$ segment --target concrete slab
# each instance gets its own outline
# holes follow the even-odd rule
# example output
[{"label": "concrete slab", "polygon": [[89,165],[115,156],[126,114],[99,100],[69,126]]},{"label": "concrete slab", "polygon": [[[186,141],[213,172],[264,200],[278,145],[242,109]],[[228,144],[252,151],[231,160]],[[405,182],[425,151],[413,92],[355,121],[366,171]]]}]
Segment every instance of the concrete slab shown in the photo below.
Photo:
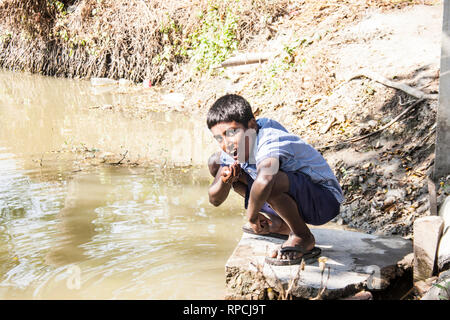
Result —
[{"label": "concrete slab", "polygon": [[[298,272],[300,266],[272,266],[264,263],[264,259],[267,253],[281,244],[281,240],[244,233],[240,241],[225,266],[226,276],[226,299],[266,299],[271,296],[267,292],[274,291],[279,293],[286,289],[292,284],[291,292],[294,297],[308,299],[316,297],[320,290],[325,287],[322,298],[335,299],[349,296],[363,290],[381,290],[387,287],[390,281],[403,271],[398,262],[413,251],[412,242],[399,237],[391,237],[379,236],[344,230],[316,228],[311,230],[316,240],[316,246],[322,248],[322,256],[327,258],[325,270],[321,272],[318,261],[306,265],[299,275],[298,279],[292,283]],[[328,269],[330,273],[328,278]]]},{"label": "concrete slab", "polygon": [[444,224],[444,220],[439,216],[426,216],[415,219],[413,228],[414,232],[413,251],[414,249],[414,281],[424,280],[432,276],[435,268],[438,247]]}]

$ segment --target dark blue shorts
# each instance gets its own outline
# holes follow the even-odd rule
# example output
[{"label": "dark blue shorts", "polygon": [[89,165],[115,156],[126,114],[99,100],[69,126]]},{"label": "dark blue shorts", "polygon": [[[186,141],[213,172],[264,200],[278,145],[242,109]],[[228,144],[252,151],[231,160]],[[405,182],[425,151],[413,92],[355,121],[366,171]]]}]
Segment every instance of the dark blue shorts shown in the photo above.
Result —
[{"label": "dark blue shorts", "polygon": [[[297,205],[299,210],[299,213],[307,224],[314,225],[322,225],[328,222],[337,216],[340,211],[340,205],[331,191],[324,187],[311,181],[309,176],[300,172],[285,172],[289,179],[289,190],[288,194],[293,198]],[[254,181],[249,175],[246,175],[248,184],[247,187],[245,199],[245,208],[247,208],[251,188]],[[266,202],[261,210],[261,211],[271,215],[276,215],[276,213]]]}]

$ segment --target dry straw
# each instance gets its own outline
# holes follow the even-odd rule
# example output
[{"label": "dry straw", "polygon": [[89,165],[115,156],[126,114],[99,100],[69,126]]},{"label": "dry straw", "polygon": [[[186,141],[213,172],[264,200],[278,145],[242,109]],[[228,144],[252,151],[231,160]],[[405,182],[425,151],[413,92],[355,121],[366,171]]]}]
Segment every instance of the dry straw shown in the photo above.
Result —
[{"label": "dry straw", "polygon": [[[231,11],[238,19],[236,38],[241,47],[266,24],[263,16],[275,17],[284,14],[288,1],[284,0],[271,1],[267,0],[235,0],[209,1],[201,0],[191,1],[143,0],[81,0],[77,1],[19,0],[0,0],[0,15],[7,18],[0,22],[0,33],[3,37],[0,43],[0,66],[15,70],[23,70],[50,75],[73,77],[106,77],[115,79],[124,78],[137,82],[150,78],[153,83],[161,81],[166,73],[172,71],[175,65],[188,61],[189,57],[178,52],[182,45],[188,46],[188,37],[201,26],[201,14],[213,6],[220,17]],[[164,56],[164,61],[155,61],[155,57]]]}]

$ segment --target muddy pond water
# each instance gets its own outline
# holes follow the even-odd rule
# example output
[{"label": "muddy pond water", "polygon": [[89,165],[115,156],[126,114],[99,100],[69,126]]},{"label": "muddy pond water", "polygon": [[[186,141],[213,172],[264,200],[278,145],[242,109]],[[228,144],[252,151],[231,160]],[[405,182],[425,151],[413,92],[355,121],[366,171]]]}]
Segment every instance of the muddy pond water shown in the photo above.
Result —
[{"label": "muddy pond water", "polygon": [[[89,81],[60,79],[0,71],[0,299],[223,299],[225,287],[224,265],[240,238],[243,219],[242,200],[236,195],[231,195],[223,205],[216,208],[208,203],[207,190],[211,180],[205,164],[208,157],[217,148],[206,128],[202,117],[178,113],[148,111],[145,116],[133,116],[127,108],[157,103],[158,92],[115,88],[93,88]],[[145,166],[116,166],[103,163],[88,166],[83,159],[86,154],[66,151],[82,149],[127,154],[126,159],[148,159],[154,164]]]}]

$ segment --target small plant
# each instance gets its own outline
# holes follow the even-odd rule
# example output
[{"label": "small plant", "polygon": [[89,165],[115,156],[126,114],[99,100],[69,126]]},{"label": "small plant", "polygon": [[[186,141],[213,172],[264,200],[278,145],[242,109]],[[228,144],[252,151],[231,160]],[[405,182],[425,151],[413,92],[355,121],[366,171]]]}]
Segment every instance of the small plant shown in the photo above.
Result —
[{"label": "small plant", "polygon": [[51,5],[56,8],[57,12],[63,15],[66,15],[67,13],[67,11],[65,9],[65,4],[60,1],[50,0],[49,3]]},{"label": "small plant", "polygon": [[203,72],[211,72],[213,66],[218,65],[230,56],[237,49],[238,41],[236,36],[237,28],[237,18],[228,7],[225,14],[220,14],[218,7],[210,3],[206,13],[200,13],[201,25],[194,33],[189,36],[187,53],[195,64],[197,70]]},{"label": "small plant", "polygon": [[339,169],[342,174],[342,178],[343,178],[347,177],[348,173],[345,167],[342,167]]},{"label": "small plant", "polygon": [[443,180],[439,182],[439,186],[440,190],[443,190],[441,191],[445,193],[443,194],[450,194],[450,182],[448,178],[447,179],[446,181],[442,179]]},{"label": "small plant", "polygon": [[3,45],[8,45],[12,38],[12,33],[7,31],[3,32],[5,33],[0,33],[0,46]]},{"label": "small plant", "polygon": [[183,27],[174,21],[167,12],[166,17],[166,21],[161,24],[159,28],[159,32],[162,38],[162,42],[164,45],[162,52],[155,55],[152,59],[152,64],[159,65],[161,70],[165,70],[166,66],[175,60],[183,59],[187,57],[186,46],[185,42],[182,38],[183,31]]},{"label": "small plant", "polygon": [[440,289],[441,289],[440,293],[444,292],[446,294],[444,295],[439,294],[438,296],[440,300],[450,300],[450,280],[447,280],[444,285],[436,283],[432,284],[436,287]]},{"label": "small plant", "polygon": [[268,67],[266,73],[266,80],[262,88],[263,93],[268,91],[272,93],[276,92],[285,85],[286,81],[290,81],[285,76],[286,71],[291,71],[295,72],[299,71],[306,62],[306,59],[299,56],[299,48],[302,46],[306,46],[312,43],[312,41],[306,38],[297,38],[297,39],[284,45],[281,54],[278,55]]}]

